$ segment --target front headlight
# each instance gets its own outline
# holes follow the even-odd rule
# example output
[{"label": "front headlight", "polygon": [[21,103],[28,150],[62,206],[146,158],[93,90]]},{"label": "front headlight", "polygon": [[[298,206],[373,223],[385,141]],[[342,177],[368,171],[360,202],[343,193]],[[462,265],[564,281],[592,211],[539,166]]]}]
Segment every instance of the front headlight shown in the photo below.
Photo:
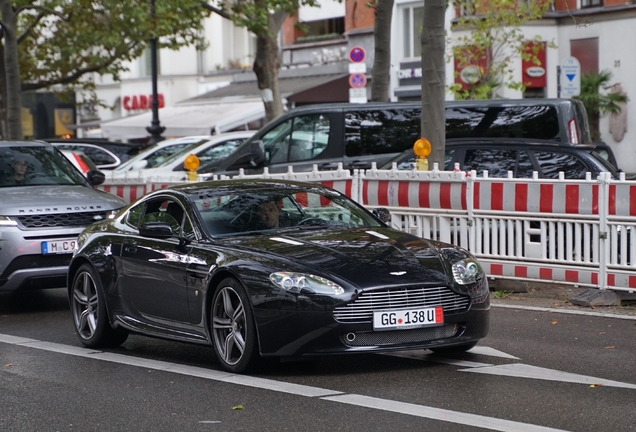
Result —
[{"label": "front headlight", "polygon": [[17,221],[12,220],[10,217],[4,216],[0,216],[0,226],[18,226]]},{"label": "front headlight", "polygon": [[461,285],[468,285],[476,282],[484,273],[479,263],[474,258],[466,258],[454,263],[452,266],[452,270],[453,276],[456,282]]},{"label": "front headlight", "polygon": [[270,281],[278,287],[293,293],[299,293],[333,295],[339,295],[344,293],[344,289],[337,284],[329,280],[316,275],[300,273],[284,272],[275,272],[270,275]]}]

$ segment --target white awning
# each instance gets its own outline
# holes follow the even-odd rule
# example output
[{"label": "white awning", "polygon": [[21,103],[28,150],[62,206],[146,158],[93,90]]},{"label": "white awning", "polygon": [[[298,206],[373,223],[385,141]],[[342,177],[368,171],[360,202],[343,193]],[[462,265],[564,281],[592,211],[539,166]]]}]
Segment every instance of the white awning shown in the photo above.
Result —
[{"label": "white awning", "polygon": [[[162,135],[166,137],[178,137],[196,135],[211,135],[229,131],[255,121],[265,118],[265,112],[263,103],[260,99],[240,102],[226,102],[182,105],[160,108],[158,114],[160,125],[166,128]],[[125,140],[150,136],[146,128],[151,125],[152,112],[146,113],[101,123],[102,135],[111,140]]]}]

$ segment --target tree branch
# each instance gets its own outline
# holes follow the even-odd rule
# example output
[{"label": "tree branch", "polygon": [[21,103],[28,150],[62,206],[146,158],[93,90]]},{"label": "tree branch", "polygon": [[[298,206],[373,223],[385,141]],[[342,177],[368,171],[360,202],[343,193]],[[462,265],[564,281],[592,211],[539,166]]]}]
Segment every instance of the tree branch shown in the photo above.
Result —
[{"label": "tree branch", "polygon": [[31,24],[26,28],[22,34],[17,37],[17,43],[19,44],[28,36],[31,31],[41,20],[45,15],[46,14],[40,13],[35,18]]},{"label": "tree branch", "polygon": [[55,15],[64,20],[69,21],[72,15],[72,10],[66,17],[61,13],[49,8],[40,5],[36,5],[30,4],[32,5],[27,5],[16,8],[15,13],[16,17],[22,12],[29,9],[42,11],[50,15]]},{"label": "tree branch", "polygon": [[232,18],[230,14],[225,11],[207,3],[206,1],[202,1],[202,4],[201,2],[203,8],[215,13],[226,19],[231,20],[232,20]]},{"label": "tree branch", "polygon": [[[22,91],[37,90],[57,85],[71,84],[77,81],[82,76],[88,73],[97,72],[109,66],[120,58],[120,53],[114,53],[109,58],[97,65],[77,69],[72,73],[68,75],[60,77],[56,79],[42,80],[30,83],[23,83],[21,87]],[[134,44],[127,48],[128,51],[134,48],[138,44]]]}]

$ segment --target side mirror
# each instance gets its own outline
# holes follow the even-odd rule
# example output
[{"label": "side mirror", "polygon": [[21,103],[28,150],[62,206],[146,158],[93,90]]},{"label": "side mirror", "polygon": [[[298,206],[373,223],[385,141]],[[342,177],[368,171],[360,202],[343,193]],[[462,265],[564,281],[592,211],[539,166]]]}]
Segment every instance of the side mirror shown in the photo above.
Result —
[{"label": "side mirror", "polygon": [[131,164],[131,166],[129,170],[139,170],[143,169],[147,166],[148,162],[147,160],[139,160]]},{"label": "side mirror", "polygon": [[259,140],[251,142],[249,152],[248,154],[250,158],[249,163],[254,167],[256,167],[263,163],[266,159],[265,154],[265,150],[263,141]]},{"label": "side mirror", "polygon": [[104,183],[105,179],[105,174],[102,172],[98,170],[89,170],[86,174],[88,182],[93,186],[96,186],[101,184]]},{"label": "side mirror", "polygon": [[147,237],[160,239],[164,239],[173,237],[172,227],[168,223],[162,222],[146,222],[140,226],[139,230],[139,234],[144,237]]},{"label": "side mirror", "polygon": [[373,215],[377,217],[382,222],[387,224],[390,223],[391,219],[391,215],[387,208],[377,208],[372,211]]},{"label": "side mirror", "polygon": [[255,168],[264,163],[266,159],[265,154],[265,150],[263,142],[258,140],[252,142],[244,148],[242,148],[240,153],[226,170],[236,170],[247,167]]}]

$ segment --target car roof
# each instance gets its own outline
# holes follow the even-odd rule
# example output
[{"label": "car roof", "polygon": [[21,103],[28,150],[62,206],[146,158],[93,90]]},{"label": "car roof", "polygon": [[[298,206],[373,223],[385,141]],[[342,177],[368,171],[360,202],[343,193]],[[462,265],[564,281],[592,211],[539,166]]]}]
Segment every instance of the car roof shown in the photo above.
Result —
[{"label": "car roof", "polygon": [[0,147],[15,147],[17,146],[32,147],[51,146],[51,144],[43,141],[29,141],[24,140],[20,141],[0,141]]}]

